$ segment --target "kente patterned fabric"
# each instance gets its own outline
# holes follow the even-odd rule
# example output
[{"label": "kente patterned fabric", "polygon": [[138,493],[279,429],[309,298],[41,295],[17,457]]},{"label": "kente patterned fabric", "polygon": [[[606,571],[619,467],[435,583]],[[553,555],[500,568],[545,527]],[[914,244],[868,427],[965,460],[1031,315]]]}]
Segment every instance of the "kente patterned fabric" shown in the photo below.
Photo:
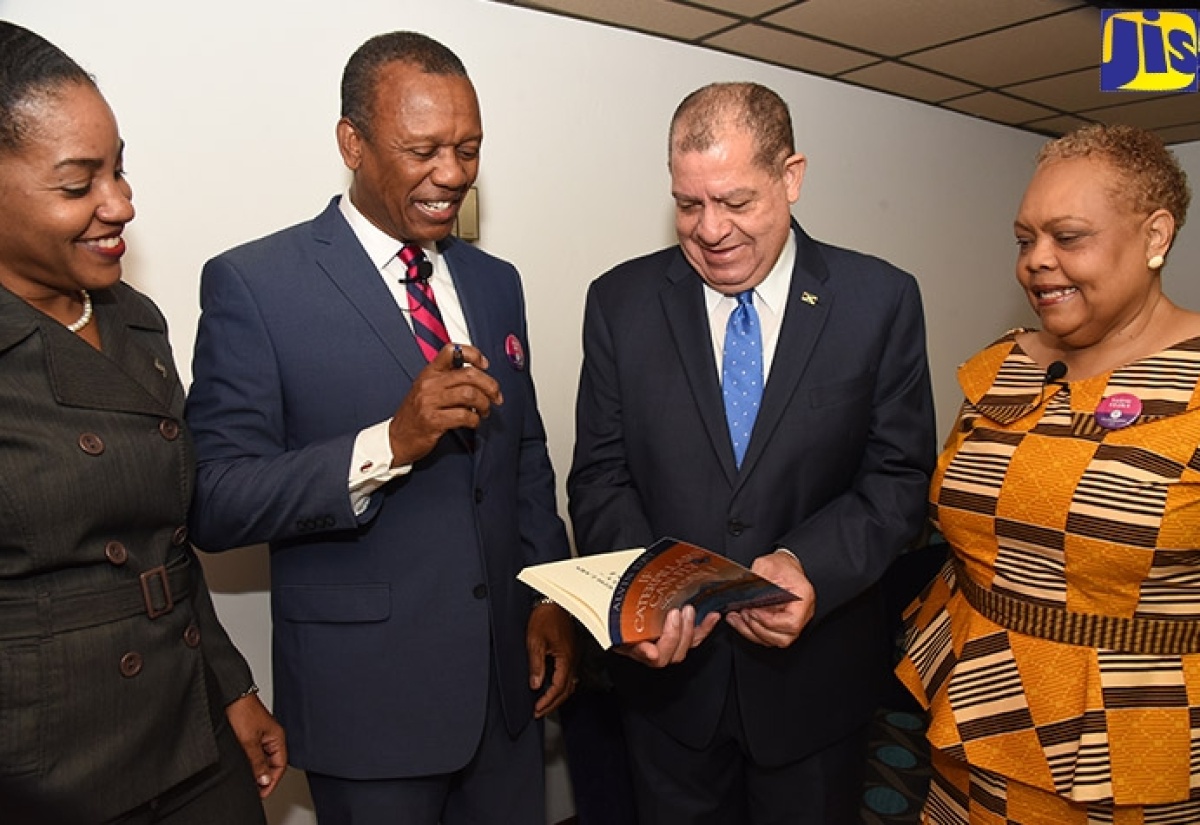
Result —
[{"label": "kente patterned fabric", "polygon": [[[1100,376],[1045,386],[1044,371],[1019,348],[1013,331],[958,369],[965,402],[932,478],[930,514],[953,550],[952,559],[907,612],[906,654],[896,672],[930,712],[929,741],[947,757],[1097,810],[1113,805],[1164,805],[1154,822],[1200,822],[1200,647],[1196,643],[1200,596],[1200,337]],[[1100,427],[1094,414],[1103,399],[1118,394],[1137,396],[1143,411],[1130,425],[1115,430]],[[1006,821],[1004,797],[972,793],[970,801]]]}]

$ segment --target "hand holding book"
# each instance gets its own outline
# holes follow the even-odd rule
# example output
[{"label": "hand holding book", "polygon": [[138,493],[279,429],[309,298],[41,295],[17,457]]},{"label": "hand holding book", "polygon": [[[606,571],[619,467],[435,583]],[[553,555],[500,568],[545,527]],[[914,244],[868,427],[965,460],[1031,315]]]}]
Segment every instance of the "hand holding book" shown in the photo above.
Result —
[{"label": "hand holding book", "polygon": [[[645,550],[639,548],[566,560],[524,568],[517,578],[559,603],[580,621],[604,648],[657,639],[675,643],[672,659],[709,633],[721,614],[794,601],[799,597],[727,558],[691,544],[666,537]],[[692,630],[666,625],[674,609],[686,609],[676,615],[697,624]],[[686,643],[680,648],[678,636]]]},{"label": "hand holding book", "polygon": [[768,647],[786,647],[793,643],[816,612],[816,593],[797,557],[786,550],[777,550],[755,560],[752,566],[754,572],[784,588],[798,597],[796,601],[730,613],[727,618],[730,625],[741,635],[750,641]]}]

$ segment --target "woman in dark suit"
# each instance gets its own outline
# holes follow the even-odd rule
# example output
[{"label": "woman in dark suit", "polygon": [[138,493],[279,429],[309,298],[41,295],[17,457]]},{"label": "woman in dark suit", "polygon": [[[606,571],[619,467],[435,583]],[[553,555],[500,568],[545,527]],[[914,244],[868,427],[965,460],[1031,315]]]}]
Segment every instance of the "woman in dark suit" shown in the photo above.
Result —
[{"label": "woman in dark suit", "polygon": [[0,20],[0,817],[6,825],[120,822],[264,823],[260,799],[273,789],[287,765],[282,731],[255,694],[249,668],[220,625],[185,532],[194,471],[190,438],[183,426],[183,390],[173,364],[163,317],[151,301],[121,282],[122,230],[134,215],[115,118],[92,79],[61,50],[25,29]]}]

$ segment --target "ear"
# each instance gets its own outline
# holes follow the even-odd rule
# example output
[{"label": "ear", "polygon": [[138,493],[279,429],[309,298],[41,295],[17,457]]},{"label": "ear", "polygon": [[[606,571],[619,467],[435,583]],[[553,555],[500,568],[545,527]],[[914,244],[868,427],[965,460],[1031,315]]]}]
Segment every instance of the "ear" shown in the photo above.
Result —
[{"label": "ear", "polygon": [[1151,214],[1145,221],[1146,243],[1146,255],[1148,259],[1157,255],[1166,256],[1173,242],[1176,227],[1174,218],[1169,211],[1160,208]]},{"label": "ear", "polygon": [[364,138],[351,121],[344,117],[337,122],[336,132],[338,147],[344,163],[350,171],[356,171],[361,164],[362,160]]},{"label": "ear", "polygon": [[806,167],[806,158],[803,154],[797,153],[788,157],[784,162],[784,179],[787,190],[789,203],[793,204],[798,200]]}]

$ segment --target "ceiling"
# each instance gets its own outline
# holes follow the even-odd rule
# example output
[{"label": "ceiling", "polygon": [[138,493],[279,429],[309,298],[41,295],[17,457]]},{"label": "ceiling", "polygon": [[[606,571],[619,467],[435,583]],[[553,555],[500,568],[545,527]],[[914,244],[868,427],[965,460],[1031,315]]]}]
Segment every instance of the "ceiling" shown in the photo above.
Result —
[{"label": "ceiling", "polygon": [[[1127,123],[1156,131],[1167,144],[1200,140],[1200,93],[1100,92],[1098,79],[1101,52],[1100,7],[1128,8],[1106,0],[778,0],[494,0],[501,2],[614,26],[737,55],[871,89],[1054,137],[1086,122]],[[1158,3],[1156,8],[1200,7],[1200,0],[1182,4]]]}]

